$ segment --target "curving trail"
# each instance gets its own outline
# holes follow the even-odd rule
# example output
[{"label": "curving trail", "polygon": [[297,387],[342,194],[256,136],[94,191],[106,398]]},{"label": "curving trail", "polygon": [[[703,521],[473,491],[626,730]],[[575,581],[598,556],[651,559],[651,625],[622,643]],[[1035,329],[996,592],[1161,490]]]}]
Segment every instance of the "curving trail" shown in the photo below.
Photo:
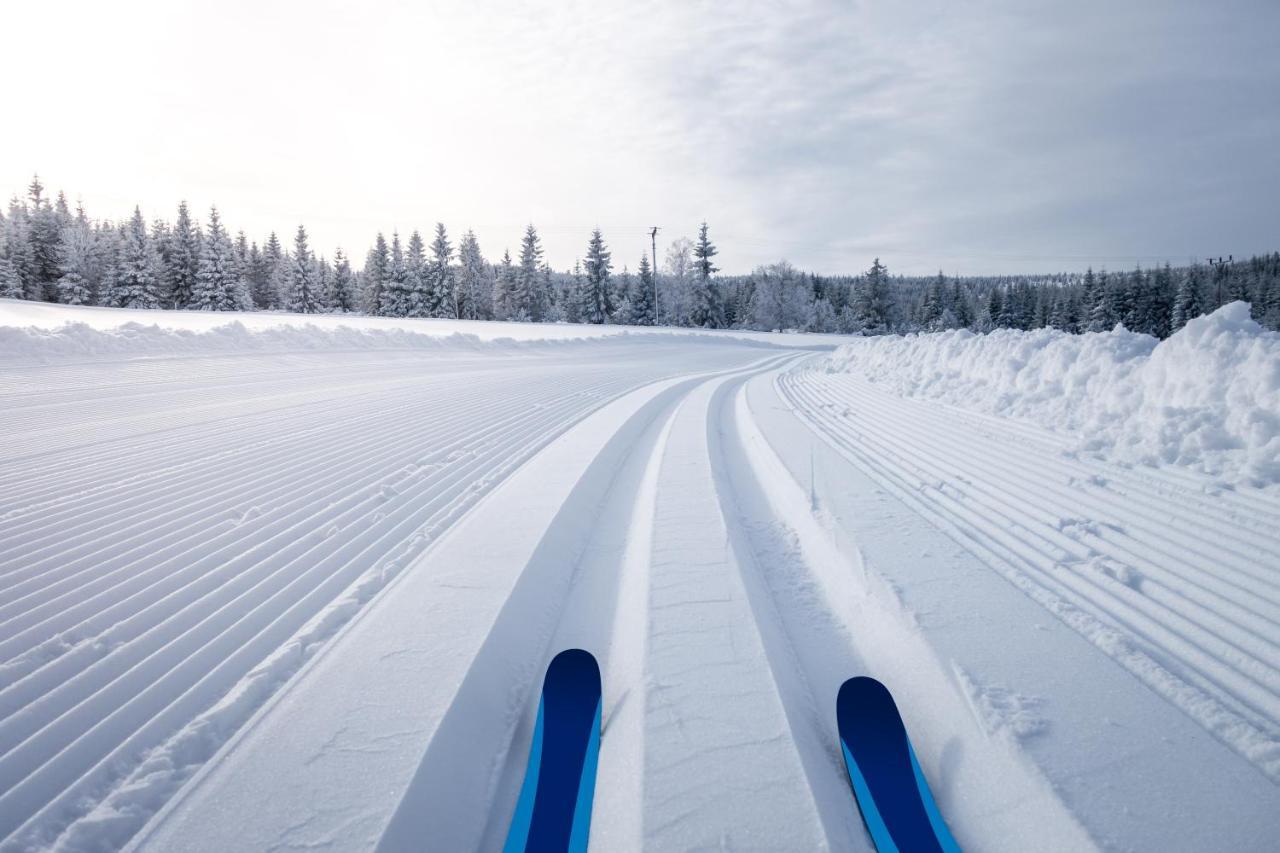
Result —
[{"label": "curving trail", "polygon": [[[870,850],[835,746],[834,697],[844,677],[871,673],[893,689],[948,823],[967,850],[1263,849],[1280,831],[1280,540],[1275,506],[1259,496],[1206,493],[1194,478],[1063,457],[1061,442],[1037,429],[891,396],[851,376],[822,374],[804,352],[732,342],[647,338],[423,353],[395,350],[141,359],[0,369],[0,731],[0,850],[500,849],[525,766],[537,688],[547,661],[566,646],[591,649],[603,669],[604,726],[592,832],[592,849]],[[1184,784],[1193,766],[1205,790]]]}]

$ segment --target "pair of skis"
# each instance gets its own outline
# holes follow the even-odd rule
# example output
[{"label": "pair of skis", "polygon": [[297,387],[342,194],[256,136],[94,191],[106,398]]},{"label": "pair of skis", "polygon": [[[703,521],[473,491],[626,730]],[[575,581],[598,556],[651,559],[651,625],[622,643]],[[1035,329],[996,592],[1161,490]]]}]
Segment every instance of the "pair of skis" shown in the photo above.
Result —
[{"label": "pair of skis", "polygon": [[[572,648],[557,655],[549,665],[544,681],[527,768],[503,853],[585,853],[587,848],[601,729],[601,680],[598,665],[590,652]],[[865,825],[879,853],[897,852],[959,853],[958,849],[938,810],[890,693],[881,683],[867,676],[846,680],[838,693],[836,713],[841,748],[852,788]]]}]

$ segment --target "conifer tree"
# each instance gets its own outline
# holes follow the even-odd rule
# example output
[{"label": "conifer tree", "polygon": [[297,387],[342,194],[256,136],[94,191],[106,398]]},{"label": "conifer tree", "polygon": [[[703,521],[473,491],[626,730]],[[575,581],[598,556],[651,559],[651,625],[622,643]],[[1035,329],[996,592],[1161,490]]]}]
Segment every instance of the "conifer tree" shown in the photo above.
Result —
[{"label": "conifer tree", "polygon": [[712,275],[719,270],[712,262],[712,258],[719,252],[711,242],[708,235],[708,225],[705,221],[700,224],[698,239],[694,246],[695,270],[692,298],[691,319],[694,325],[715,328],[721,326],[719,306],[716,300],[712,282]]},{"label": "conifer tree", "polygon": [[644,254],[640,262],[637,275],[629,294],[630,310],[629,321],[635,325],[650,326],[655,325],[654,281],[651,267],[647,254]]},{"label": "conifer tree", "polygon": [[975,313],[972,309],[969,298],[963,290],[959,279],[954,281],[950,300],[951,308],[956,318],[957,328],[972,328],[975,321]]},{"label": "conifer tree", "polygon": [[235,256],[239,274],[247,283],[251,268],[250,264],[251,260],[251,249],[245,232],[242,229],[237,232],[235,243]]},{"label": "conifer tree", "polygon": [[10,204],[10,214],[4,223],[4,234],[3,247],[0,251],[11,266],[18,280],[22,294],[16,298],[40,299],[40,286],[35,282],[34,261],[28,233],[26,210],[16,199]]},{"label": "conifer tree", "polygon": [[383,314],[384,291],[390,260],[389,250],[384,235],[380,231],[376,237],[374,247],[367,253],[363,274],[362,304],[364,312],[372,315]]},{"label": "conifer tree", "polygon": [[29,185],[28,192],[31,204],[28,220],[28,239],[31,250],[31,279],[28,292],[31,299],[55,300],[57,296],[56,283],[61,275],[59,259],[60,234],[62,223],[57,212],[43,193],[43,187],[37,174]]},{"label": "conifer tree", "polygon": [[1114,302],[1108,275],[1103,269],[1098,275],[1091,302],[1085,306],[1088,318],[1084,331],[1095,332],[1108,331],[1113,328],[1117,320],[1111,309]]},{"label": "conifer tree", "polygon": [[1176,332],[1184,327],[1188,321],[1205,313],[1206,303],[1202,279],[1202,269],[1197,265],[1192,265],[1181,277],[1174,300],[1171,316],[1171,332]]},{"label": "conifer tree", "polygon": [[866,334],[882,334],[888,332],[888,271],[877,257],[872,266],[863,277],[854,302],[854,311],[860,331]]},{"label": "conifer tree", "polygon": [[186,201],[179,204],[176,222],[171,232],[166,260],[167,278],[170,289],[170,302],[174,308],[187,308],[192,302],[202,258],[201,235],[198,227],[192,222]]},{"label": "conifer tree", "polygon": [[527,228],[522,241],[519,266],[512,295],[511,319],[542,320],[538,309],[543,300],[539,299],[539,292],[542,281],[541,266],[543,252],[536,229],[531,223]]},{"label": "conifer tree", "polygon": [[115,307],[145,309],[159,308],[159,259],[153,248],[140,208],[135,207],[134,215],[128,223],[122,227],[121,240],[114,265],[109,303]]},{"label": "conifer tree", "polygon": [[945,277],[941,269],[936,278],[927,288],[921,304],[918,321],[921,327],[928,331],[938,331],[946,327],[942,323],[944,312],[947,308],[947,290]]},{"label": "conifer tree", "polygon": [[185,306],[196,310],[211,311],[223,311],[246,310],[251,307],[247,284],[242,277],[235,255],[234,247],[215,207],[211,207],[207,232],[201,243],[198,270]]},{"label": "conifer tree", "polygon": [[402,317],[408,316],[411,308],[408,272],[403,249],[397,232],[393,232],[393,237],[386,265],[385,276],[382,285],[379,313],[385,316]]},{"label": "conifer tree", "polygon": [[348,259],[342,249],[338,248],[335,254],[333,273],[331,281],[328,302],[335,311],[346,313],[358,310],[358,300],[356,290],[356,282]]},{"label": "conifer tree", "polygon": [[0,254],[0,298],[15,299],[22,299],[25,295],[22,282],[11,260],[5,254]]},{"label": "conifer tree", "polygon": [[72,305],[87,305],[94,303],[94,295],[90,278],[94,247],[92,233],[86,225],[76,223],[62,229],[59,256],[61,275],[57,283],[59,302]]},{"label": "conifer tree", "polygon": [[479,319],[485,316],[485,295],[487,276],[486,266],[474,231],[468,230],[462,237],[458,247],[458,257],[459,265],[456,286],[459,303],[459,316],[468,319]]},{"label": "conifer tree", "polygon": [[494,308],[495,318],[501,320],[510,320],[517,314],[517,275],[509,250],[504,250],[504,254],[497,270],[494,295]]},{"label": "conifer tree", "polygon": [[405,279],[404,316],[419,317],[432,316],[435,302],[431,287],[424,241],[419,231],[415,229],[411,234],[404,256],[404,275]]},{"label": "conifer tree", "polygon": [[431,306],[431,317],[461,317],[459,301],[455,289],[450,264],[453,252],[443,223],[437,223],[435,234],[431,247],[431,258],[427,268],[427,275]]},{"label": "conifer tree", "polygon": [[580,316],[584,322],[596,324],[607,323],[613,314],[613,306],[610,294],[611,256],[604,242],[600,229],[596,228],[592,233],[588,244],[584,270],[582,301],[580,307]]},{"label": "conifer tree", "polygon": [[299,313],[311,314],[319,312],[322,306],[313,257],[309,249],[305,228],[299,224],[295,237],[294,248],[288,269],[289,292],[287,310]]}]

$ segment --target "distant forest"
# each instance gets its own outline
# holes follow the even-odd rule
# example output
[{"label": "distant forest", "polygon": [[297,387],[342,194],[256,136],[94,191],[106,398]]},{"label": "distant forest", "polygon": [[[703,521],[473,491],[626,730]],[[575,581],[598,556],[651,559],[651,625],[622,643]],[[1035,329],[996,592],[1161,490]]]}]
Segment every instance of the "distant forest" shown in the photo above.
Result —
[{"label": "distant forest", "polygon": [[875,334],[967,328],[978,331],[1051,327],[1072,333],[1107,330],[1117,325],[1164,338],[1191,319],[1237,299],[1250,302],[1257,321],[1280,330],[1280,252],[1255,257],[1122,271],[969,277],[909,277],[893,275],[878,259],[861,275],[825,276],[802,272],[785,261],[759,267],[749,275],[718,275],[717,249],[704,222],[695,238],[673,240],[656,272],[650,257],[639,257],[634,273],[614,259],[600,230],[592,231],[573,270],[555,272],[546,264],[536,227],[527,227],[516,258],[487,259],[470,230],[453,243],[443,223],[429,235],[377,234],[359,269],[341,248],[329,256],[315,252],[302,225],[286,244],[273,232],[260,244],[239,231],[233,236],[214,207],[201,222],[181,203],[173,221],[145,218],[139,208],[124,222],[90,219],[81,206],[71,211],[63,192],[49,198],[38,178],[0,214],[0,296],[77,305],[204,310],[285,310],[305,313],[352,312],[370,315],[680,326]]}]

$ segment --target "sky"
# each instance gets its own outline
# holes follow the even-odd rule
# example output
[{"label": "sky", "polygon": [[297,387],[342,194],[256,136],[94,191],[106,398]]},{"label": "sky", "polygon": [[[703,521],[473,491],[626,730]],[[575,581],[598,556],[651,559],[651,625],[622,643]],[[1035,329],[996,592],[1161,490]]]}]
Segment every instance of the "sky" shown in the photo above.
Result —
[{"label": "sky", "polygon": [[659,226],[659,253],[707,220],[724,271],[738,274],[780,259],[820,273],[856,273],[880,256],[894,273],[983,274],[1113,268],[1280,249],[1280,8],[1278,0],[1201,0],[921,2],[629,2],[602,0],[341,3],[330,0],[31,2],[6,3],[2,52],[9,70],[0,125],[0,193],[21,195],[34,172],[99,218],[122,218],[140,203],[147,218],[171,218],[182,198],[201,216],[215,202],[227,223],[259,241],[273,229],[284,239],[303,222],[320,254],[341,246],[361,260],[377,231],[430,231],[440,220],[454,238],[471,227],[490,260],[518,250],[524,226],[536,224],[553,267],[564,270],[583,254],[591,228],[600,226],[619,266],[634,268],[649,245],[649,226]]}]

